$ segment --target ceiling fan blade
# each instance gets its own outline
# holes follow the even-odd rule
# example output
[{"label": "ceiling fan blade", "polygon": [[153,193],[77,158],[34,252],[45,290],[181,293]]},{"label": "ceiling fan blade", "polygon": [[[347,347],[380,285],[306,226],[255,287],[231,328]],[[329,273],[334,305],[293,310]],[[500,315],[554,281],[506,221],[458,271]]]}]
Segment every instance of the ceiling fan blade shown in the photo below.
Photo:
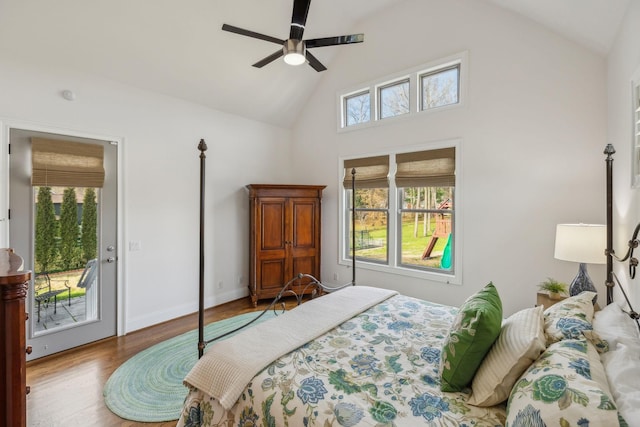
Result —
[{"label": "ceiling fan blade", "polygon": [[284,44],[284,40],[273,37],[255,32],[223,23],[222,30],[254,38],[278,44]]},{"label": "ceiling fan blade", "polygon": [[306,23],[310,5],[311,0],[294,0],[290,34],[289,39],[302,40],[303,35]]},{"label": "ceiling fan blade", "polygon": [[252,65],[257,68],[261,68],[277,59],[283,55],[283,50],[281,49],[274,53],[255,63],[255,64]]},{"label": "ceiling fan blade", "polygon": [[364,41],[364,34],[351,34],[353,35],[348,35],[332,37],[321,38],[306,40],[305,41],[306,48],[312,48],[328,46],[345,44],[360,43]]},{"label": "ceiling fan blade", "polygon": [[309,52],[307,51],[305,54],[307,60],[310,66],[316,70],[318,72],[325,71],[327,68],[314,56]]}]

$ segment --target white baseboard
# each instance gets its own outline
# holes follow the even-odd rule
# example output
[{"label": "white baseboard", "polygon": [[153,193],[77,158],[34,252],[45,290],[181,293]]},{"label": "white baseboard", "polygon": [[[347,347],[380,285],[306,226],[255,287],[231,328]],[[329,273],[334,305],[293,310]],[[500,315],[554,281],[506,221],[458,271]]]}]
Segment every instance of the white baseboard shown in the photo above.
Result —
[{"label": "white baseboard", "polygon": [[[198,308],[198,302],[194,301],[193,303],[185,304],[178,306],[174,306],[169,309],[161,310],[137,316],[128,316],[129,320],[123,329],[125,334],[170,320],[197,312]],[[245,287],[241,289],[233,289],[205,298],[204,304],[205,309],[213,307],[248,296],[248,291]]]}]

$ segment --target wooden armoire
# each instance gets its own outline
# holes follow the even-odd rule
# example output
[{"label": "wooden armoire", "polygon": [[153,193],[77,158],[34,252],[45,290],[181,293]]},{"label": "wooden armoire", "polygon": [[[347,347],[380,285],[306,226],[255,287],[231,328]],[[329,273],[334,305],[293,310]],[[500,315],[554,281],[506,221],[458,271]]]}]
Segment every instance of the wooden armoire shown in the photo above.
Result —
[{"label": "wooden armoire", "polygon": [[[287,185],[251,184],[246,186],[249,191],[250,205],[250,265],[249,288],[254,307],[259,299],[272,298],[276,296],[285,283],[300,273],[310,274],[320,280],[321,250],[321,199],[324,186],[310,185]],[[294,290],[299,291],[302,285],[308,283],[308,279],[301,279]]]}]

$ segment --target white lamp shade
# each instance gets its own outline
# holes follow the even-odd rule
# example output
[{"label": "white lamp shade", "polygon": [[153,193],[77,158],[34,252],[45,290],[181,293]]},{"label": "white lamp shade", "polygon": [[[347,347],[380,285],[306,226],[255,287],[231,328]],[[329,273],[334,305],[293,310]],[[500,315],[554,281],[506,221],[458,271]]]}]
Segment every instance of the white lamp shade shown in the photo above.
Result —
[{"label": "white lamp shade", "polygon": [[606,244],[606,226],[597,224],[558,224],[556,229],[555,250],[554,256],[556,259],[588,264],[606,264],[605,250]]}]

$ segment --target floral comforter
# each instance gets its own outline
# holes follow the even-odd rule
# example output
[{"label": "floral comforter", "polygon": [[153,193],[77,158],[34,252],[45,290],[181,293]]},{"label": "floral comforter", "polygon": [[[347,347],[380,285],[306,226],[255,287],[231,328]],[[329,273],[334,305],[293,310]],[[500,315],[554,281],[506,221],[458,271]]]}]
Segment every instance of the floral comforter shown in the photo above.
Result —
[{"label": "floral comforter", "polygon": [[401,295],[397,295],[367,310],[323,335],[273,362],[248,384],[237,403],[229,411],[225,411],[216,400],[197,389],[191,389],[187,395],[178,427],[285,426],[321,426],[325,427],[380,426],[503,426],[505,422],[505,409],[503,405],[489,408],[474,407],[465,403],[468,397],[467,393],[446,393],[440,391],[438,369],[442,343],[458,309],[432,303]]}]

